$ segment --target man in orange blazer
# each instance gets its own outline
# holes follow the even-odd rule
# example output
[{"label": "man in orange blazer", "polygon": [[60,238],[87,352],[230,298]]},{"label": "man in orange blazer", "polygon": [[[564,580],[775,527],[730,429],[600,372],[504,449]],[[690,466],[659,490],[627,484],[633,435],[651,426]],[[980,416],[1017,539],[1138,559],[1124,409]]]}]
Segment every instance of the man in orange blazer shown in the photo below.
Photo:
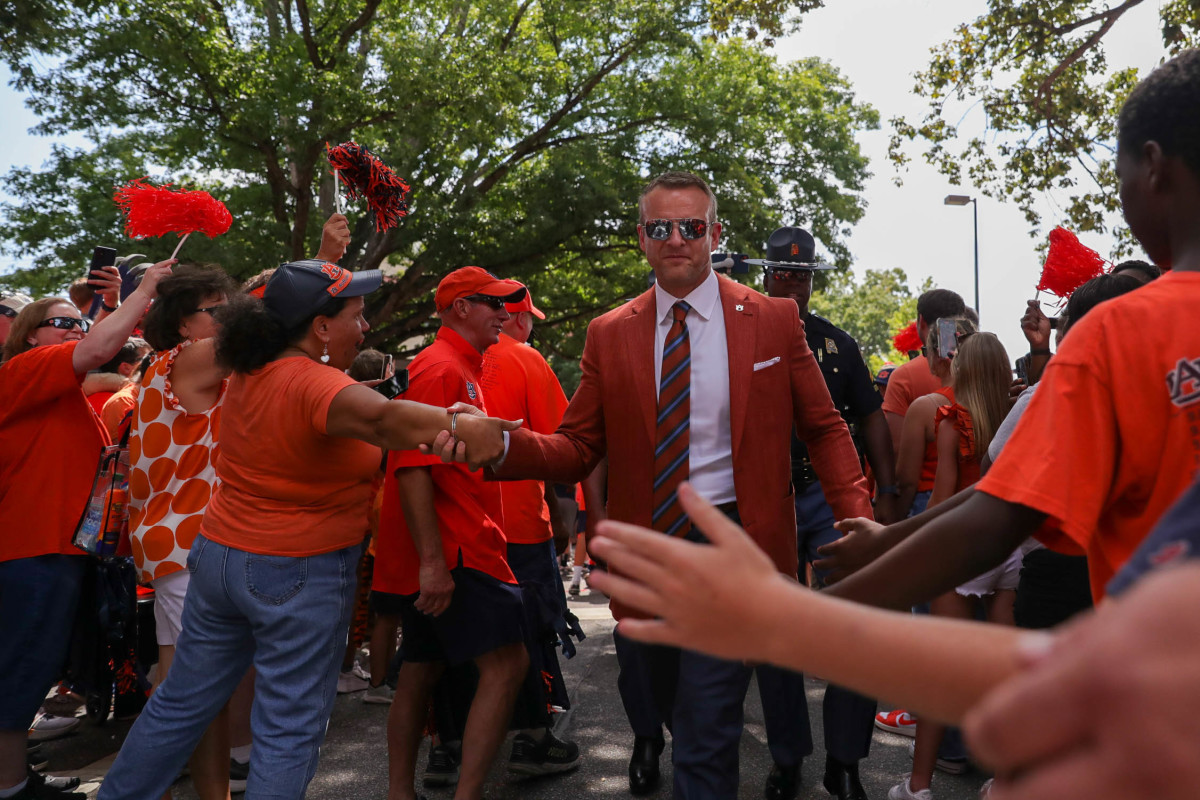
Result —
[{"label": "man in orange blazer", "polygon": [[[607,516],[676,535],[695,536],[673,496],[682,477],[741,524],[784,574],[797,575],[796,522],[790,474],[790,433],[793,427],[806,444],[836,517],[871,516],[871,506],[861,468],[846,425],[835,408],[806,340],[795,302],[770,298],[712,272],[710,255],[720,239],[716,197],[696,174],[671,172],[652,180],[639,198],[639,243],[655,273],[656,285],[632,301],[596,319],[589,328],[583,355],[581,382],[556,433],[542,436],[525,429],[514,431],[498,477],[533,477],[565,483],[581,482],[605,454],[610,462]],[[684,650],[652,655],[651,668],[659,712],[668,720],[673,736],[674,796],[683,800],[737,797],[738,745],[743,725],[742,705],[751,673],[749,667]],[[614,601],[612,611],[618,620],[631,612]]]}]

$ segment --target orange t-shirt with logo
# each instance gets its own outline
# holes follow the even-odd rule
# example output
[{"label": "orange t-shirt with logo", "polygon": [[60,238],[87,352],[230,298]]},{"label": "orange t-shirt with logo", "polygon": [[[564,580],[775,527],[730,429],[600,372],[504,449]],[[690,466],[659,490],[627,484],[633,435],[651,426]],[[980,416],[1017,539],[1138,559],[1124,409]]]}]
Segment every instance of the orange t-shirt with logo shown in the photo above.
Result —
[{"label": "orange t-shirt with logo", "polygon": [[[523,419],[525,427],[542,434],[553,434],[560,424],[568,402],[556,375],[538,351],[502,333],[499,342],[485,351],[480,381],[486,393],[490,415],[510,420]],[[510,543],[536,544],[551,540],[550,515],[543,482],[531,480],[519,481],[505,481],[500,484],[503,509],[501,527]]]},{"label": "orange t-shirt with logo", "polygon": [[914,400],[925,395],[937,392],[942,388],[942,381],[930,371],[928,362],[925,356],[919,356],[895,369],[891,374],[882,406],[883,412],[904,416]]},{"label": "orange t-shirt with logo", "polygon": [[72,353],[78,342],[36,347],[5,362],[0,368],[0,494],[0,562],[49,554],[83,555],[70,541],[86,506],[102,449],[111,442],[81,389],[82,376],[75,375]]},{"label": "orange t-shirt with logo", "polygon": [[330,552],[361,543],[366,535],[366,518],[372,499],[372,483],[383,455],[378,447],[356,439],[331,436],[326,433],[329,408],[336,394],[356,383],[343,372],[302,356],[277,359],[252,374],[235,374],[230,380],[222,412],[219,454],[214,456],[218,484],[200,528],[205,537],[221,544],[254,553],[298,557]]},{"label": "orange t-shirt with logo", "polygon": [[1094,598],[1102,598],[1106,584],[1137,548],[1156,521],[1190,484],[1200,468],[1200,323],[1195,310],[1200,302],[1200,272],[1169,273],[1136,291],[1102,303],[1074,326],[1049,364],[1037,392],[995,464],[977,486],[981,492],[1046,513],[1050,518],[1036,536],[1051,548],[1065,552],[1086,551]]},{"label": "orange t-shirt with logo", "polygon": [[[414,451],[389,451],[384,486],[384,495],[373,576],[373,590],[407,596],[420,591],[418,554],[402,510],[396,473],[401,468],[430,467],[433,481],[435,511],[447,568],[464,567],[480,571],[506,583],[517,583],[507,563],[507,541],[498,521],[502,518],[502,503],[498,484],[484,480],[481,471],[470,471],[464,463],[443,464],[440,457]],[[482,356],[458,334],[446,327],[441,327],[434,342],[417,355],[409,366],[410,386],[403,399],[444,408],[461,401],[486,410],[480,379]]]}]

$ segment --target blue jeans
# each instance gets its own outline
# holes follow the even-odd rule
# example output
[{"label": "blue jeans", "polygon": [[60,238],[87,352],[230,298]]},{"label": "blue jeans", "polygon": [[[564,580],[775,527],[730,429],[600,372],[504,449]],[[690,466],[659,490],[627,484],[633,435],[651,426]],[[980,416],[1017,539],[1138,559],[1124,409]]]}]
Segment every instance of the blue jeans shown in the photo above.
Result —
[{"label": "blue jeans", "polygon": [[187,561],[191,576],[182,618],[182,629],[171,668],[131,730],[97,797],[103,800],[157,800],[177,777],[204,731],[226,702],[252,662],[257,672],[251,720],[254,737],[246,799],[302,798],[313,776],[336,694],[336,685],[354,602],[360,545],[310,557],[262,556],[223,546],[197,534]]}]

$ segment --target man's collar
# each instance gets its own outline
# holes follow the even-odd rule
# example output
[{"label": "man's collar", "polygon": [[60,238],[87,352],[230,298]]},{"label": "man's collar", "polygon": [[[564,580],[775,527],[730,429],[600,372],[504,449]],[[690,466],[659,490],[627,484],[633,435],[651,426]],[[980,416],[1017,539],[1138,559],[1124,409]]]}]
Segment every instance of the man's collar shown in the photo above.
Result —
[{"label": "man's collar", "polygon": [[483,355],[478,351],[460,334],[448,326],[443,324],[437,332],[436,338],[450,345],[459,356],[472,365],[476,370],[482,366]]},{"label": "man's collar", "polygon": [[708,321],[719,305],[720,293],[717,274],[710,270],[705,280],[685,297],[677,299],[656,283],[654,288],[656,304],[656,321],[661,323],[669,316],[670,310],[677,301],[681,299],[688,303],[701,319]]}]

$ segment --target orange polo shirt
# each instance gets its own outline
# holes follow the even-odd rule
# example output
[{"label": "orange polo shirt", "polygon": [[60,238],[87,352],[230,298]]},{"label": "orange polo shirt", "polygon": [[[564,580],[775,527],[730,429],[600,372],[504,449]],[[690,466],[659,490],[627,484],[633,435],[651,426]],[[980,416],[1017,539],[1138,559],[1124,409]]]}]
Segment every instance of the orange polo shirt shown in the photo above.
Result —
[{"label": "orange polo shirt", "polygon": [[[506,419],[523,419],[525,427],[537,433],[552,434],[558,427],[569,403],[555,374],[541,354],[533,348],[501,333],[499,342],[484,353],[481,382],[487,395],[489,414]],[[509,543],[536,544],[550,540],[553,536],[543,482],[533,480],[501,482],[500,486],[503,509],[501,525]]]},{"label": "orange polo shirt", "polygon": [[1100,599],[1108,582],[1139,545],[1156,521],[1190,484],[1200,468],[1200,322],[1194,312],[1200,300],[1200,272],[1169,273],[1132,293],[1104,302],[1073,327],[1047,369],[1037,392],[1000,456],[977,486],[981,492],[1046,513],[1050,520],[1037,535],[1046,545],[1064,552],[1087,552],[1093,596]]},{"label": "orange polo shirt", "polygon": [[[517,583],[507,563],[507,541],[499,523],[502,518],[502,502],[498,484],[484,481],[481,471],[470,471],[464,463],[444,464],[438,456],[413,451],[389,451],[384,484],[384,494],[373,575],[373,590],[407,596],[420,591],[418,554],[402,510],[396,473],[401,468],[430,467],[433,480],[435,510],[447,568],[464,567],[480,571],[506,583]],[[433,343],[418,354],[409,366],[409,388],[402,398],[444,408],[461,401],[487,411],[480,379],[482,355],[458,334],[443,325]]]},{"label": "orange polo shirt", "polygon": [[0,480],[0,562],[49,554],[83,555],[70,541],[86,506],[102,449],[111,442],[81,389],[82,376],[75,375],[72,353],[79,342],[68,343],[36,347],[0,365]]}]

